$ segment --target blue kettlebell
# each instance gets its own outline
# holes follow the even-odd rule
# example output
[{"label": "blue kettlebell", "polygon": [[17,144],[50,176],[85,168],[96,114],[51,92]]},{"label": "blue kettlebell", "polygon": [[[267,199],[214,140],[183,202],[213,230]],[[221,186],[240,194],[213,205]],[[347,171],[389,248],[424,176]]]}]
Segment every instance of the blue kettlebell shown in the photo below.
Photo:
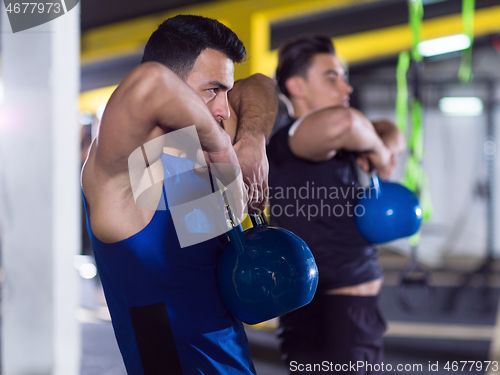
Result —
[{"label": "blue kettlebell", "polygon": [[357,200],[355,210],[355,220],[357,228],[361,235],[371,244],[378,244],[413,235],[419,230],[422,218],[422,210],[417,196],[411,191],[405,187],[397,183],[380,181],[376,174],[372,171],[371,180],[371,187],[365,190],[364,195]]},{"label": "blue kettlebell", "polygon": [[218,288],[224,305],[231,314],[246,324],[256,324],[276,317],[308,304],[312,299],[316,291],[318,280],[318,271],[315,260],[307,244],[300,238],[290,231],[280,228],[269,226],[264,215],[256,216],[250,215],[254,226],[244,231],[240,225],[233,227],[228,234],[230,240],[223,251],[219,259],[217,269],[217,278]]}]

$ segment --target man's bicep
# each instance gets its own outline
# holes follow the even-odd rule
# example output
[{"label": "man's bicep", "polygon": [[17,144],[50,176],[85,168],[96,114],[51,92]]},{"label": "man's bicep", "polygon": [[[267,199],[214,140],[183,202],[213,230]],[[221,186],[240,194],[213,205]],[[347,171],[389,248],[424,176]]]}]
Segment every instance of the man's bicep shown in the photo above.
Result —
[{"label": "man's bicep", "polygon": [[329,109],[325,109],[310,114],[303,118],[298,126],[289,138],[289,144],[292,151],[296,156],[309,160],[317,162],[325,161],[335,156],[336,152],[343,147],[343,140],[348,130],[348,120],[341,114],[340,116]]},{"label": "man's bicep", "polygon": [[[132,153],[150,141],[160,136],[165,133],[147,116],[147,109],[133,103],[133,93],[129,92],[124,95],[118,92],[116,96],[111,98],[104,113],[99,131],[97,142],[96,159],[97,165],[103,169],[109,170],[110,174],[122,173],[128,171],[128,160]],[[159,154],[148,152],[151,164],[161,155],[161,150]]]},{"label": "man's bicep", "polygon": [[[160,126],[158,119],[160,110],[168,112],[164,103],[169,96],[169,91],[171,91],[166,78],[169,71],[159,64],[146,63],[141,65],[128,74],[112,95],[106,107],[98,134],[97,150],[98,162],[104,166],[119,171],[126,171],[129,157],[136,150],[148,142],[166,133],[165,129]],[[147,155],[153,159],[161,156],[161,152],[156,155]]]}]

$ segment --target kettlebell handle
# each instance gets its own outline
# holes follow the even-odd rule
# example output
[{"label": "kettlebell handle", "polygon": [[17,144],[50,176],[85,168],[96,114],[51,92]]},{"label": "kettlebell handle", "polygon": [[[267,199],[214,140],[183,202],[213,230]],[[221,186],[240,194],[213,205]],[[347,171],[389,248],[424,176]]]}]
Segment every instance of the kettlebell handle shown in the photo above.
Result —
[{"label": "kettlebell handle", "polygon": [[372,187],[375,191],[377,195],[377,197],[380,197],[381,192],[380,187],[380,183],[379,178],[377,174],[377,172],[370,160],[369,162],[369,171],[371,183],[371,189]]},{"label": "kettlebell handle", "polygon": [[379,178],[376,172],[377,171],[372,171],[371,174],[370,178],[371,180],[371,188],[373,188],[374,189],[376,193],[376,197],[380,197],[381,193],[380,184]]},{"label": "kettlebell handle", "polygon": [[[224,189],[220,189],[224,202],[224,207],[226,211],[227,215],[228,236],[231,243],[235,251],[241,256],[245,251],[245,240],[243,232],[244,232],[243,228],[239,220],[232,211],[230,206]],[[216,182],[219,187],[224,185],[215,177],[214,178]]]},{"label": "kettlebell handle", "polygon": [[267,225],[268,223],[265,213],[262,210],[260,214],[254,213],[249,214],[252,224],[254,227],[262,225]]},{"label": "kettlebell handle", "polygon": [[229,239],[237,253],[241,255],[245,252],[245,241],[243,233],[243,227],[239,221],[232,212],[230,207],[227,201],[224,192],[223,195],[226,201],[225,206],[228,216],[229,220],[228,221],[228,226],[232,229],[229,229],[228,234]]},{"label": "kettlebell handle", "polygon": [[[230,240],[233,245],[233,247],[241,256],[245,251],[245,240],[243,232],[244,232],[242,225],[235,219],[228,205],[225,206],[228,211],[232,227],[233,228],[229,230],[228,235]],[[253,213],[249,215],[252,223],[254,227],[266,225],[268,224],[267,219],[263,211],[261,214],[257,214]]]}]

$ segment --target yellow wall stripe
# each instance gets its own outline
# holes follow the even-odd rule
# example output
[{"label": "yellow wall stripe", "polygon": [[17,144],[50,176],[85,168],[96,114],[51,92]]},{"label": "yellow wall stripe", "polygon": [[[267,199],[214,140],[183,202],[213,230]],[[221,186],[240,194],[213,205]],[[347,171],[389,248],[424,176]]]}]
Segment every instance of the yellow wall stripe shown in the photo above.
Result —
[{"label": "yellow wall stripe", "polygon": [[121,22],[92,29],[82,34],[82,63],[85,64],[96,60],[109,59],[128,54],[140,52],[151,34],[163,20],[178,14],[195,14],[213,18],[226,20],[225,24],[233,29],[248,48],[250,41],[250,16],[258,11],[270,21],[274,22],[320,12],[379,0],[234,0],[232,1],[217,1],[198,4],[135,19]]},{"label": "yellow wall stripe", "polygon": [[94,114],[98,108],[103,105],[106,104],[114,90],[115,90],[117,86],[111,86],[87,91],[82,93],[79,100],[80,108],[81,111],[88,111]]}]

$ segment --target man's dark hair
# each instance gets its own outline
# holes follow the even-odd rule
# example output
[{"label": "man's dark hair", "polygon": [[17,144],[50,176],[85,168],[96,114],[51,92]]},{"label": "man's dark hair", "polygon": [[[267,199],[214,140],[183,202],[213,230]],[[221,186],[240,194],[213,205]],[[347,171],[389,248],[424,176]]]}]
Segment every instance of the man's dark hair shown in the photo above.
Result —
[{"label": "man's dark hair", "polygon": [[169,68],[182,78],[186,79],[200,53],[207,48],[215,49],[223,53],[236,64],[245,60],[246,56],[245,47],[234,32],[217,20],[195,15],[178,15],[164,21],[150,37],[145,47],[142,62],[153,61],[161,63]]},{"label": "man's dark hair", "polygon": [[285,42],[279,49],[278,65],[276,71],[276,79],[280,90],[286,97],[291,97],[285,85],[287,79],[293,76],[299,76],[307,78],[307,72],[312,62],[314,55],[322,53],[335,54],[335,50],[331,39],[327,36],[311,34],[300,35]]}]

